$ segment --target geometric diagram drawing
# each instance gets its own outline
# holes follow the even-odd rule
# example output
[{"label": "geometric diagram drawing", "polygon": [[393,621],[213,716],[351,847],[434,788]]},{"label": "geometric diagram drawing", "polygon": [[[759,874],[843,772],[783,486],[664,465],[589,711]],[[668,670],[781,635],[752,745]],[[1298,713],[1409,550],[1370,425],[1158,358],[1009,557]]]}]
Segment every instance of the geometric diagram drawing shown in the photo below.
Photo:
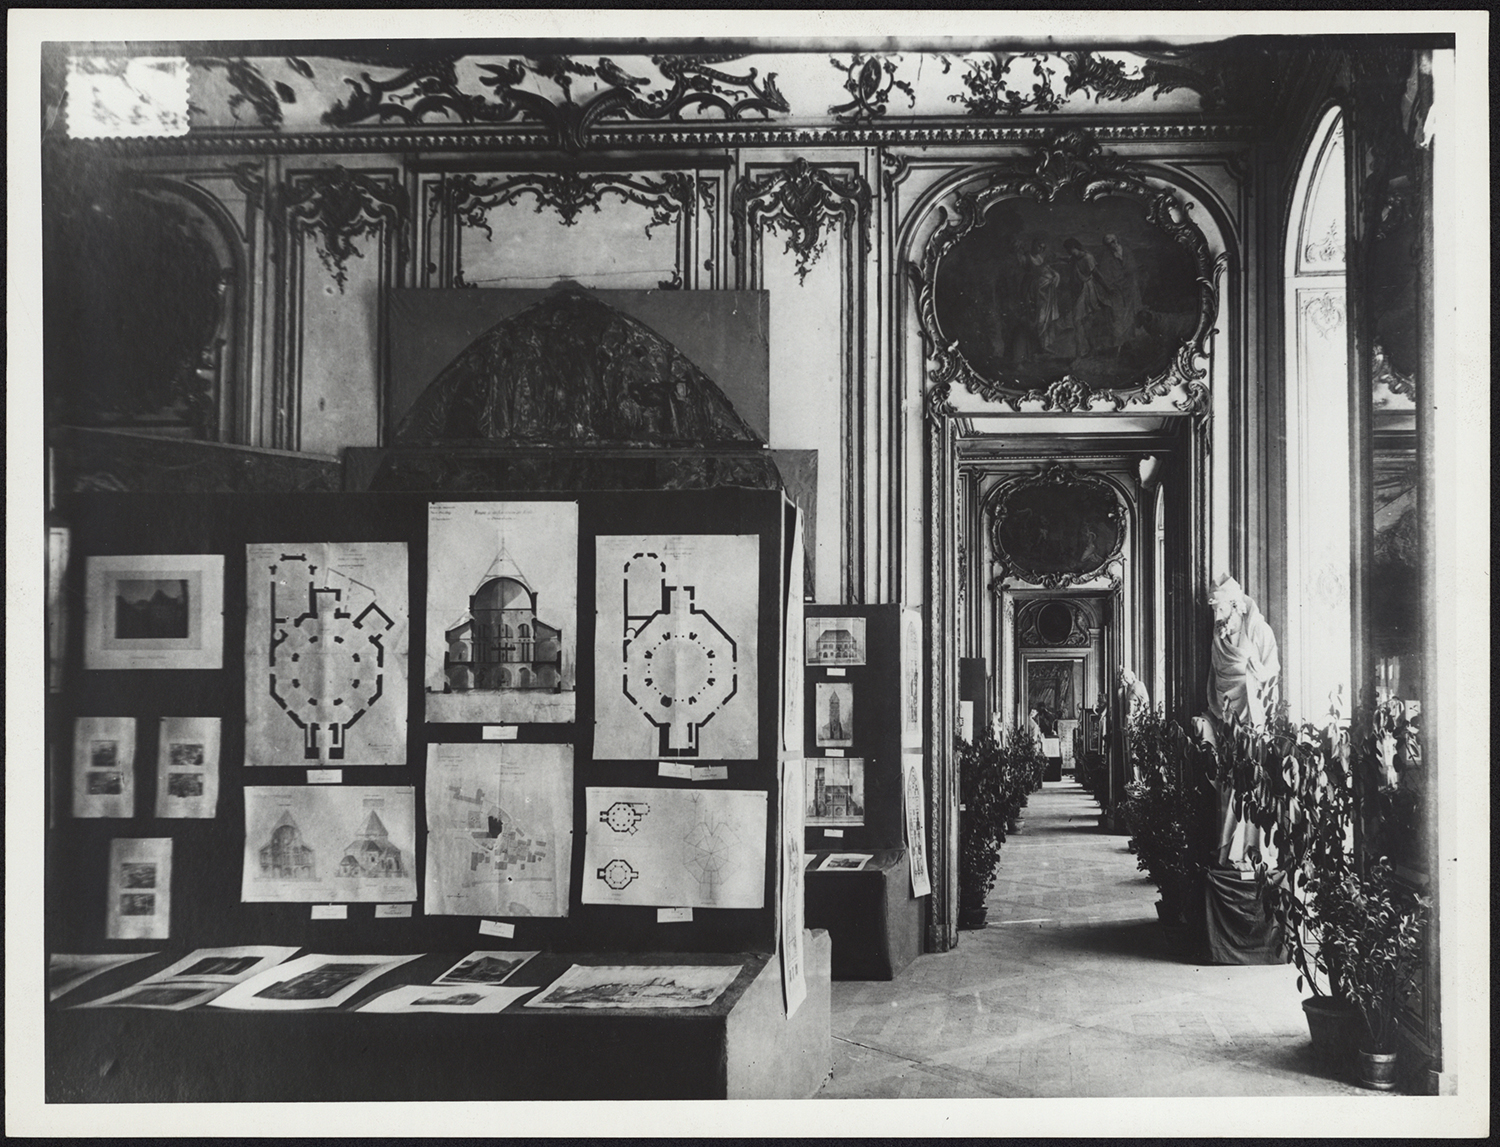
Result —
[{"label": "geometric diagram drawing", "polygon": [[762,907],[764,902],[767,798],[763,791],[586,789],[588,831],[585,838],[585,870],[592,877],[584,882],[583,902],[684,907]]},{"label": "geometric diagram drawing", "polygon": [[638,1009],[701,1007],[713,1003],[738,977],[742,966],[589,966],[573,965],[544,991],[526,1003],[527,1007],[554,1008],[615,1008]]},{"label": "geometric diagram drawing", "polygon": [[412,787],[341,786],[336,788],[310,787],[279,788],[250,786],[245,788],[245,850],[241,897],[243,902],[396,902],[416,900],[415,859],[410,844],[414,835],[415,799]]},{"label": "geometric diagram drawing", "polygon": [[597,538],[598,623],[596,630],[596,757],[607,759],[691,758],[704,759],[744,759],[756,756],[758,729],[755,640],[758,611],[759,538],[756,534]]},{"label": "geometric diagram drawing", "polygon": [[433,915],[563,916],[567,914],[572,822],[572,746],[564,744],[493,745],[495,744],[430,744],[427,783],[428,854],[427,867],[427,913]]},{"label": "geometric diagram drawing", "polygon": [[429,539],[426,658],[424,680],[425,710],[429,721],[462,722],[568,723],[574,719],[576,708],[576,668],[578,507],[576,502],[434,502],[428,508]]},{"label": "geometric diagram drawing", "polygon": [[324,760],[348,765],[405,763],[406,551],[404,543],[337,544],[247,547],[247,751],[247,764],[291,764]]}]

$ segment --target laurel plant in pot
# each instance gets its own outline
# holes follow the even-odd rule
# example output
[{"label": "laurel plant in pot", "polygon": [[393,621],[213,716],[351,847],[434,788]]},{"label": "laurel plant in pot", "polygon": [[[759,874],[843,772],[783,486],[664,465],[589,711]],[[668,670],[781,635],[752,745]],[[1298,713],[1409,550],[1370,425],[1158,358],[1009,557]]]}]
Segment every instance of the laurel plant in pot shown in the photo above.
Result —
[{"label": "laurel plant in pot", "polygon": [[1205,865],[1195,845],[1197,815],[1192,790],[1184,784],[1186,741],[1176,724],[1167,720],[1162,710],[1144,710],[1130,720],[1130,759],[1136,778],[1128,784],[1121,812],[1131,834],[1130,847],[1137,857],[1138,868],[1146,872],[1161,894],[1156,908],[1162,923],[1173,927],[1184,924],[1191,895]]},{"label": "laurel plant in pot", "polygon": [[1398,883],[1389,860],[1383,856],[1369,863],[1364,872],[1345,873],[1339,908],[1327,925],[1344,953],[1347,992],[1357,1006],[1362,1022],[1358,1059],[1360,1084],[1378,1090],[1391,1090],[1395,1087],[1397,1012],[1410,993],[1423,953],[1423,937],[1430,901]]},{"label": "laurel plant in pot", "polygon": [[1024,811],[1028,804],[1036,773],[1036,762],[1041,759],[1039,750],[1029,730],[1013,725],[1005,733],[1002,773],[1002,802],[1007,832],[1020,832],[1024,825]]},{"label": "laurel plant in pot", "polygon": [[981,725],[971,742],[958,737],[955,744],[959,782],[959,929],[984,928],[987,916],[986,899],[994,884],[1001,846],[1005,838],[1003,749],[994,734],[987,726]]},{"label": "laurel plant in pot", "polygon": [[1335,713],[1321,729],[1308,722],[1293,726],[1282,711],[1262,730],[1240,730],[1221,750],[1234,755],[1228,770],[1236,779],[1237,806],[1261,829],[1267,846],[1255,868],[1262,899],[1278,923],[1291,960],[1297,970],[1297,990],[1312,993],[1302,1001],[1315,1056],[1341,1072],[1352,1060],[1359,1027],[1359,1011],[1349,992],[1346,918],[1354,864],[1354,800],[1350,768],[1351,748],[1348,732]]}]

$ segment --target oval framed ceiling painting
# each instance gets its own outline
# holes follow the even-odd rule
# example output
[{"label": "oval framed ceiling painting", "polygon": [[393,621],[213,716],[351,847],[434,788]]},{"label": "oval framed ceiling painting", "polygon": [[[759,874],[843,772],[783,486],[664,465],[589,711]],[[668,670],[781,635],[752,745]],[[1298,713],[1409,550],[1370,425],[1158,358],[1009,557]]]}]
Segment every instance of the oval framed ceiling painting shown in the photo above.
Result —
[{"label": "oval framed ceiling painting", "polygon": [[1217,280],[1226,260],[1211,256],[1207,240],[1174,192],[1150,184],[1126,166],[1074,144],[1070,165],[1054,161],[1046,150],[1034,172],[997,170],[979,190],[960,193],[927,244],[921,276],[921,318],[933,351],[932,383],[958,382],[980,397],[1021,410],[1021,403],[1039,401],[1045,410],[1119,409],[1185,388],[1178,409],[1197,409],[1206,397],[1204,360],[1217,311]]},{"label": "oval framed ceiling painting", "polygon": [[992,540],[1000,575],[1051,588],[1087,582],[1105,573],[1122,553],[1126,533],[1124,508],[1114,488],[1096,476],[1054,465],[1035,475],[1017,481],[1003,491],[993,505]]}]

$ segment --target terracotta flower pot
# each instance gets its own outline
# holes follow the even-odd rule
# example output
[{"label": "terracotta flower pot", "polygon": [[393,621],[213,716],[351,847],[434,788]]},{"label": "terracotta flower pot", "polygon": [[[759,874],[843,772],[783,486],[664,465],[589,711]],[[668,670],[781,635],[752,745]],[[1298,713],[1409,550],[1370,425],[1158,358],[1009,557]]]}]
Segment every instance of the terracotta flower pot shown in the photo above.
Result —
[{"label": "terracotta flower pot", "polygon": [[1387,1091],[1394,1090],[1396,1086],[1396,1053],[1374,1053],[1362,1050],[1358,1052],[1358,1071],[1359,1081],[1362,1086],[1377,1090]]},{"label": "terracotta flower pot", "polygon": [[1349,1063],[1356,1045],[1361,1025],[1361,1018],[1357,1006],[1349,1001],[1320,996],[1313,996],[1302,1001],[1302,1007],[1308,1022],[1314,1055],[1330,1066],[1346,1067]]}]

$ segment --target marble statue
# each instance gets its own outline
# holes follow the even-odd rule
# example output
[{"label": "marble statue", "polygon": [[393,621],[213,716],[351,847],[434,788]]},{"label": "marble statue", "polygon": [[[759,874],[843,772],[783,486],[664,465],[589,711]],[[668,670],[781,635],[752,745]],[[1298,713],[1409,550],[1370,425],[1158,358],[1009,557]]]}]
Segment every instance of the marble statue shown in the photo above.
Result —
[{"label": "marble statue", "polygon": [[1127,720],[1133,718],[1139,714],[1150,710],[1151,706],[1149,694],[1143,682],[1129,669],[1121,664],[1118,671],[1121,691],[1125,702],[1125,716]]},{"label": "marble statue", "polygon": [[[1253,599],[1248,596],[1234,578],[1222,574],[1210,590],[1208,599],[1215,618],[1208,685],[1209,715],[1193,722],[1200,737],[1212,746],[1220,744],[1220,735],[1237,725],[1263,726],[1274,711],[1279,692],[1280,662],[1275,636]],[[1233,788],[1228,776],[1212,778],[1219,795],[1219,831],[1217,862],[1222,866],[1245,868],[1263,851],[1259,828],[1234,814]]]}]

